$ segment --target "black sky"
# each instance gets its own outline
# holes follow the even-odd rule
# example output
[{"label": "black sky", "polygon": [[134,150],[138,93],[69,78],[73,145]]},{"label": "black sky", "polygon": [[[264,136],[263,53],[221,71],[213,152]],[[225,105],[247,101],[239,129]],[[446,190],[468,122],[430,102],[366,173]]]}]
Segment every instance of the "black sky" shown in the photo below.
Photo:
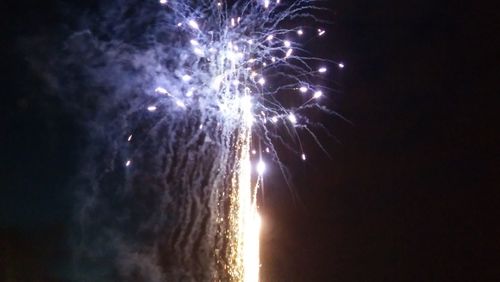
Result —
[{"label": "black sky", "polygon": [[[312,142],[305,140],[310,161],[298,164],[289,162],[301,204],[294,204],[286,187],[272,171],[267,183],[262,244],[263,273],[272,281],[500,281],[500,231],[498,216],[500,166],[497,145],[500,141],[497,122],[498,47],[494,39],[499,32],[498,13],[494,8],[472,3],[426,1],[327,1],[331,7],[333,24],[324,40],[329,42],[317,46],[317,53],[344,61],[347,67],[334,78],[338,92],[329,100],[333,107],[351,122],[329,117],[319,117],[333,132],[338,140],[322,138],[331,156],[331,160]],[[53,281],[51,270],[68,257],[68,249],[65,243],[71,214],[71,177],[78,169],[77,161],[83,133],[57,99],[46,94],[42,83],[30,70],[23,44],[25,38],[50,31],[65,21],[57,12],[64,2],[3,1],[1,5],[1,80],[0,161],[0,281]]]}]

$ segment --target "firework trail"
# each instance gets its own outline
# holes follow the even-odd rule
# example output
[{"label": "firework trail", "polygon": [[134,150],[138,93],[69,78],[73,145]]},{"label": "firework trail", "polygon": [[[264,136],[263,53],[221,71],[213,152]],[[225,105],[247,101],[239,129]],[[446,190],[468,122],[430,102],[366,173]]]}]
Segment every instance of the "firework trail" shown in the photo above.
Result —
[{"label": "firework trail", "polygon": [[[80,194],[79,227],[75,262],[78,281],[259,281],[259,237],[260,219],[257,206],[257,196],[265,169],[264,158],[278,161],[272,141],[285,142],[280,132],[284,131],[298,142],[298,149],[288,146],[304,161],[306,157],[298,139],[297,129],[305,130],[314,136],[308,126],[314,125],[301,113],[314,109],[332,113],[318,103],[327,88],[314,84],[332,62],[319,59],[307,53],[300,42],[323,36],[325,32],[321,27],[306,28],[292,24],[307,18],[316,21],[313,13],[317,8],[314,0],[278,1],[265,0],[222,2],[204,0],[192,1],[122,1],[101,2],[98,13],[92,13],[85,29],[72,35],[65,43],[65,53],[57,63],[66,69],[57,76],[66,98],[85,120],[91,137],[82,172],[83,190]],[[300,103],[284,106],[283,95],[298,95]]]}]

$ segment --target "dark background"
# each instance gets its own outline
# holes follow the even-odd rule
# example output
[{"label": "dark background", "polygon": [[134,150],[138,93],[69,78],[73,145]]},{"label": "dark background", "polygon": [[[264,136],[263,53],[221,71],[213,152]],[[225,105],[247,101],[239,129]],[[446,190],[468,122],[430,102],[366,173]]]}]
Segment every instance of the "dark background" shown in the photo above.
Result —
[{"label": "dark background", "polygon": [[[319,117],[333,132],[337,139],[321,138],[331,155],[331,160],[309,140],[304,140],[309,159],[306,163],[289,162],[299,201],[292,201],[290,193],[277,173],[272,171],[266,179],[266,203],[262,209],[264,220],[262,239],[262,272],[268,281],[500,281],[500,228],[498,222],[499,184],[500,167],[497,147],[500,140],[497,123],[498,48],[494,38],[499,32],[498,13],[494,8],[472,3],[425,1],[329,1],[333,23],[322,43],[315,46],[319,55],[342,60],[347,66],[342,72],[332,71],[333,87],[340,91],[330,95],[329,103],[351,122],[332,117]],[[63,2],[29,1],[2,1],[0,8],[1,45],[0,196],[0,281],[54,281],[52,270],[68,259],[68,226],[72,212],[72,177],[78,170],[78,150],[83,142],[81,128],[55,97],[46,94],[41,80],[31,71],[26,59],[25,39],[41,33],[49,34],[66,20],[57,12]]]}]

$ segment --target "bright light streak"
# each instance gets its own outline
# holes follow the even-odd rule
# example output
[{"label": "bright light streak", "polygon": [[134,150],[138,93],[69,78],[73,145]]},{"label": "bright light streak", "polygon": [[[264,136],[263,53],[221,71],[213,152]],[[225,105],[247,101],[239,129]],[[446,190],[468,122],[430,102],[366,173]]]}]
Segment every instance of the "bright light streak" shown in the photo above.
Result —
[{"label": "bright light streak", "polygon": [[318,29],[318,34],[319,36],[323,36],[326,32],[326,31],[322,29]]},{"label": "bright light streak", "polygon": [[320,73],[324,73],[327,72],[327,68],[326,67],[322,67],[318,69],[319,74]]},{"label": "bright light streak", "polygon": [[290,57],[293,51],[293,49],[288,49],[287,53],[286,51],[286,57],[285,55],[286,58]]},{"label": "bright light streak", "polygon": [[339,63],[338,66],[338,67],[342,69],[342,67],[343,69],[345,65],[343,63]]},{"label": "bright light streak", "polygon": [[127,160],[125,164],[126,167],[129,167],[131,164],[131,160]]},{"label": "bright light streak", "polygon": [[129,135],[129,138],[128,136],[127,140],[129,143],[132,139],[133,135]]},{"label": "bright light streak", "polygon": [[302,152],[301,159],[304,161],[306,161],[306,155],[303,153]]}]

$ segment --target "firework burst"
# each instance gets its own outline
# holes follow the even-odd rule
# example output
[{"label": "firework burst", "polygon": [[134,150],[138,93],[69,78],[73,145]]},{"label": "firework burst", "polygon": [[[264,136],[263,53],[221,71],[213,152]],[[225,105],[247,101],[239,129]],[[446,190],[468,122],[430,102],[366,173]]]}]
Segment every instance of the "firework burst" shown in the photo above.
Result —
[{"label": "firework burst", "polygon": [[[298,139],[297,129],[309,130],[311,124],[303,113],[311,109],[332,113],[319,102],[328,94],[327,88],[313,83],[326,74],[333,62],[317,58],[305,51],[305,41],[326,35],[323,27],[294,26],[294,22],[316,21],[313,12],[318,8],[313,0],[279,1],[186,1],[160,0],[159,2],[119,1],[103,8],[102,17],[86,30],[75,34],[65,43],[69,59],[63,60],[66,66],[77,66],[78,79],[84,82],[83,97],[93,96],[92,102],[98,109],[90,119],[94,141],[104,145],[97,151],[94,146],[85,171],[91,187],[83,196],[79,214],[82,234],[79,250],[82,265],[101,262],[112,257],[114,272],[98,276],[114,275],[124,279],[141,279],[149,281],[183,280],[259,281],[259,235],[261,222],[257,202],[258,189],[263,189],[263,178],[266,168],[265,159],[277,160],[273,140],[283,141],[280,128],[298,140],[297,157],[305,161],[306,155]],[[298,104],[283,103],[286,95],[294,95]]]}]

